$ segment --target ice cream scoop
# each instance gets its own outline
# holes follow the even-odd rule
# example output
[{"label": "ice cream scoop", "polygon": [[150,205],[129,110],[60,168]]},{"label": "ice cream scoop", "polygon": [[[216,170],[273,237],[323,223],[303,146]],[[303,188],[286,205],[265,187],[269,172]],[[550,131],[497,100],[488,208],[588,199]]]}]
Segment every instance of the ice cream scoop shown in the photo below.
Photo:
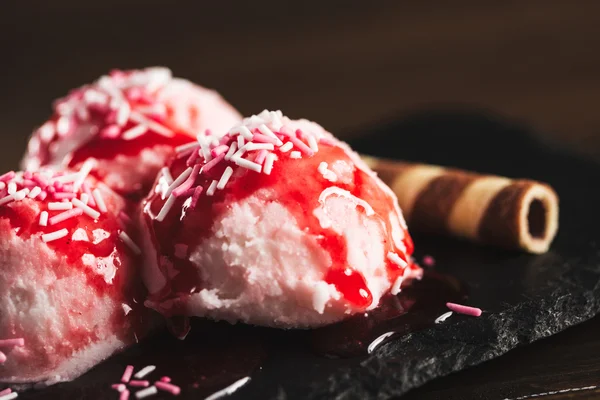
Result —
[{"label": "ice cream scoop", "polygon": [[172,154],[175,147],[191,140],[199,133],[209,129],[220,133],[241,120],[241,115],[216,92],[199,86],[185,80],[172,77],[171,71],[165,68],[148,68],[142,70],[114,71],[93,83],[74,90],[67,96],[55,102],[53,116],[32,134],[22,166],[26,170],[34,171],[43,165],[60,165],[78,169],[87,159],[94,158],[97,162],[92,174],[101,179],[110,187],[122,194],[143,197],[151,185],[158,170]]},{"label": "ice cream scoop", "polygon": [[336,139],[317,124],[306,120],[291,120],[278,111],[266,111],[245,119],[223,135],[199,135],[197,141],[181,147],[179,152],[159,174],[151,192],[141,207],[140,218],[144,256],[143,278],[150,293],[147,304],[167,316],[196,316],[275,327],[315,327],[339,321],[350,315],[376,308],[383,294],[399,292],[403,283],[420,275],[420,268],[411,262],[413,246],[395,196],[346,144]]},{"label": "ice cream scoop", "polygon": [[119,214],[127,211],[127,201],[86,174],[88,170],[59,172],[47,169],[34,172],[10,172],[0,177],[0,327],[0,382],[50,384],[75,378],[112,354],[122,349],[144,335],[152,324],[151,312],[141,306],[146,293],[136,270],[141,249],[134,243],[132,227]]}]

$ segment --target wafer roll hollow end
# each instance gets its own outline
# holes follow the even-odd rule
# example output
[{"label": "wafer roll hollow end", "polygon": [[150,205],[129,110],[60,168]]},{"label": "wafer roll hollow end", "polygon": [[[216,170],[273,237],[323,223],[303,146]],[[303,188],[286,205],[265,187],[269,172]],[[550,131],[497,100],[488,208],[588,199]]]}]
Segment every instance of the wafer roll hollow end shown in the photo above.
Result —
[{"label": "wafer roll hollow end", "polygon": [[546,185],[540,184],[536,182],[532,182],[528,190],[525,191],[521,201],[518,226],[519,228],[519,246],[533,253],[543,253],[547,251],[557,232],[558,228],[558,197],[552,188]]},{"label": "wafer roll hollow end", "polygon": [[411,229],[427,232],[445,234],[511,249],[519,249],[538,254],[547,251],[557,232],[558,226],[558,197],[552,188],[545,184],[529,180],[517,180],[489,175],[483,175],[449,168],[364,157],[366,162],[395,193]]}]

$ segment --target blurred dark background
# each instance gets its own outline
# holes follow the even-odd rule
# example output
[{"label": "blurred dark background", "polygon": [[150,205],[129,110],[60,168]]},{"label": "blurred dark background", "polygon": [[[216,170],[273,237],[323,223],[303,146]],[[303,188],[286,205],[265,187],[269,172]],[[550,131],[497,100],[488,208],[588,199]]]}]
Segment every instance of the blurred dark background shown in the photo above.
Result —
[{"label": "blurred dark background", "polygon": [[414,110],[432,107],[484,108],[530,124],[550,138],[559,138],[593,155],[600,155],[600,113],[597,109],[600,102],[600,1],[524,0],[495,2],[489,1],[316,1],[288,2],[111,0],[95,1],[3,1],[0,6],[0,169],[15,167],[30,131],[49,116],[51,100],[63,95],[71,88],[93,80],[110,69],[166,65],[177,75],[217,89],[245,115],[267,108],[279,108],[292,117],[306,117],[317,121],[341,136],[383,120],[409,114]]}]

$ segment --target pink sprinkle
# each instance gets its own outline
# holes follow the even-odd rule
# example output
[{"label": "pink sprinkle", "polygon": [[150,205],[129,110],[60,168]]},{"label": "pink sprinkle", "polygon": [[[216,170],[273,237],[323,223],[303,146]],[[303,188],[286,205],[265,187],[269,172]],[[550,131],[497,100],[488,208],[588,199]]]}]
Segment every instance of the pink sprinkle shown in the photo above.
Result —
[{"label": "pink sprinkle", "polygon": [[169,383],[171,382],[171,378],[167,376],[163,376],[160,380],[162,382]]},{"label": "pink sprinkle", "polygon": [[48,219],[48,225],[53,225],[64,221],[70,218],[79,216],[83,214],[83,210],[80,208],[73,208],[73,209],[65,211],[52,217]]},{"label": "pink sprinkle", "polygon": [[117,390],[119,392],[124,392],[122,391],[126,390],[126,385],[122,383],[118,384],[113,384],[112,383],[111,388]]},{"label": "pink sprinkle", "polygon": [[294,147],[295,147],[303,153],[309,156],[310,156],[314,155],[314,151],[311,148],[298,138],[290,136],[289,139],[294,145]]},{"label": "pink sprinkle", "polygon": [[54,181],[53,186],[56,190],[63,190],[64,186],[61,182],[57,181]]},{"label": "pink sprinkle", "polygon": [[176,197],[180,196],[189,189],[191,188],[200,171],[201,167],[201,164],[197,164],[193,167],[192,171],[188,177],[185,182],[183,182],[180,186],[173,190],[172,194]]},{"label": "pink sprinkle", "polygon": [[206,129],[204,133],[206,137],[207,136],[211,136],[212,135],[212,131],[210,129]]},{"label": "pink sprinkle", "polygon": [[432,267],[435,265],[435,260],[432,256],[428,255],[425,255],[422,261],[425,266]]},{"label": "pink sprinkle", "polygon": [[120,395],[119,400],[128,400],[129,398],[130,392],[128,390],[124,390]]},{"label": "pink sprinkle", "polygon": [[53,197],[58,200],[67,199],[72,199],[76,197],[75,193],[71,192],[57,192],[53,194]]},{"label": "pink sprinkle", "polygon": [[268,154],[268,150],[264,150],[259,151],[255,159],[255,162],[259,164],[263,164],[264,161]]},{"label": "pink sprinkle", "polygon": [[84,182],[81,186],[81,190],[88,195],[88,205],[91,207],[96,207],[96,203],[93,195],[91,191],[91,190],[86,182]]},{"label": "pink sprinkle", "polygon": [[147,387],[150,385],[149,381],[145,380],[131,380],[129,383],[130,386],[135,387]]},{"label": "pink sprinkle", "polygon": [[228,132],[227,134],[223,136],[219,142],[219,145],[226,145],[229,141],[231,137],[231,136]]},{"label": "pink sprinkle", "polygon": [[15,177],[15,173],[14,171],[10,171],[0,176],[0,181],[6,182]]},{"label": "pink sprinkle", "polygon": [[1,391],[0,392],[0,396],[2,396],[12,393],[12,389],[10,388],[6,388],[8,389],[5,389]]},{"label": "pink sprinkle", "polygon": [[217,157],[223,153],[225,153],[229,150],[229,146],[223,144],[216,147],[211,150],[211,154],[213,157]]},{"label": "pink sprinkle", "polygon": [[133,101],[135,102],[140,100],[143,96],[144,95],[143,90],[139,87],[132,87],[125,90],[125,96],[126,96],[128,100]]},{"label": "pink sprinkle", "polygon": [[181,388],[177,386],[161,380],[162,381],[159,381],[155,382],[155,386],[159,389],[170,393],[174,395],[179,395],[181,391]]},{"label": "pink sprinkle", "polygon": [[201,186],[197,186],[194,190],[194,195],[193,193],[192,200],[190,206],[193,209],[195,209],[198,201],[202,192],[203,192],[203,187]]},{"label": "pink sprinkle", "polygon": [[198,158],[200,157],[199,151],[192,151],[187,161],[186,160],[186,165],[189,167],[193,166]]},{"label": "pink sprinkle", "polygon": [[113,139],[119,137],[120,133],[121,133],[121,129],[118,125],[114,124],[112,124],[105,127],[100,131],[100,135],[101,137]]},{"label": "pink sprinkle", "polygon": [[287,126],[282,126],[280,129],[279,133],[285,136],[290,137],[296,137],[296,133],[290,128]]},{"label": "pink sprinkle", "polygon": [[7,359],[6,355],[2,352],[0,350],[0,363],[4,363]]},{"label": "pink sprinkle", "polygon": [[121,379],[121,382],[126,383],[128,383],[129,382],[134,371],[134,366],[132,365],[127,365]]},{"label": "pink sprinkle", "polygon": [[203,172],[207,172],[220,162],[220,161],[224,159],[225,155],[226,154],[220,154],[220,155],[215,158],[214,158],[203,166],[202,170]]},{"label": "pink sprinkle", "polygon": [[43,189],[44,189],[48,186],[48,182],[40,175],[38,174],[34,174],[31,179],[35,182]]},{"label": "pink sprinkle", "polygon": [[11,339],[8,339],[0,340],[0,347],[12,347],[16,346],[21,347],[25,345],[25,343],[24,338],[15,338]]},{"label": "pink sprinkle", "polygon": [[32,177],[33,175],[31,171],[26,171],[25,173],[24,171],[23,177],[24,179],[28,179],[28,180],[32,179]]},{"label": "pink sprinkle", "polygon": [[44,201],[48,195],[49,194],[45,191],[43,191],[37,196],[40,201]]},{"label": "pink sprinkle", "polygon": [[33,180],[29,179],[23,179],[22,185],[23,187],[30,188],[36,186],[36,184]]},{"label": "pink sprinkle", "polygon": [[449,303],[446,303],[447,308],[457,313],[472,316],[477,317],[481,316],[482,312],[482,310],[478,308],[447,302]]},{"label": "pink sprinkle", "polygon": [[261,143],[271,143],[275,145],[278,143],[277,139],[270,137],[260,133],[254,133],[252,141],[254,142]]},{"label": "pink sprinkle", "polygon": [[197,151],[198,147],[193,147],[195,148],[190,148],[182,151],[176,154],[176,159],[181,159],[187,157],[189,157],[193,152]]},{"label": "pink sprinkle", "polygon": [[175,244],[175,257],[180,258],[185,258],[187,255],[188,245],[184,244]]}]

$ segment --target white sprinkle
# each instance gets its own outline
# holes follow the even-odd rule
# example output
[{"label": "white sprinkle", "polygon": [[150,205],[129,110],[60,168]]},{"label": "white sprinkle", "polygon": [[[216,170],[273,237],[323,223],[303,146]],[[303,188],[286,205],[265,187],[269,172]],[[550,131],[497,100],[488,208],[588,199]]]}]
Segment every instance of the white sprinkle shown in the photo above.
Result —
[{"label": "white sprinkle", "polygon": [[149,365],[143,368],[138,372],[134,375],[135,378],[140,379],[144,378],[147,375],[152,372],[156,369],[156,366],[152,365]]},{"label": "white sprinkle", "polygon": [[94,159],[89,159],[85,161],[80,169],[78,174],[78,178],[74,181],[73,186],[74,191],[78,191],[80,187],[83,183],[91,171],[96,165],[96,160]]},{"label": "white sprinkle", "polygon": [[237,132],[247,140],[252,140],[253,136],[253,135],[249,129],[245,126],[241,126]]},{"label": "white sprinkle", "polygon": [[122,133],[122,138],[126,140],[132,140],[146,133],[148,129],[147,125],[140,124],[134,127],[133,127]]},{"label": "white sprinkle", "polygon": [[408,263],[401,258],[395,253],[391,252],[388,252],[387,255],[387,259],[397,265],[403,268],[406,268],[408,265]]},{"label": "white sprinkle", "polygon": [[232,160],[239,159],[246,151],[246,147],[245,145],[241,147],[240,147],[235,154],[234,154],[229,158]]},{"label": "white sprinkle", "polygon": [[224,158],[224,159],[228,161],[233,155],[237,150],[237,144],[238,143],[235,142],[231,143],[230,147]]},{"label": "white sprinkle", "polygon": [[262,169],[262,167],[260,164],[250,161],[246,159],[238,158],[233,158],[232,156],[232,161],[237,165],[241,167],[249,169],[257,172],[260,173]]},{"label": "white sprinkle", "polygon": [[206,162],[211,161],[212,157],[210,150],[210,146],[205,135],[204,134],[200,134],[198,135],[197,136],[197,140],[200,146],[201,150],[201,152]]},{"label": "white sprinkle", "polygon": [[40,215],[39,221],[39,225],[42,226],[47,226],[48,220],[48,212],[46,211],[42,211]]},{"label": "white sprinkle", "polygon": [[45,234],[44,233],[41,237],[44,242],[50,242],[64,237],[68,235],[68,230],[65,228],[62,229],[51,233]]},{"label": "white sprinkle", "polygon": [[277,140],[277,145],[279,146],[283,145],[283,143],[265,124],[261,124],[260,126],[259,124],[258,130],[263,134]]},{"label": "white sprinkle", "polygon": [[271,143],[250,143],[246,144],[246,151],[263,150],[270,150],[270,151],[274,150],[274,145]]},{"label": "white sprinkle", "polygon": [[12,392],[5,395],[0,396],[0,400],[12,400],[18,397],[18,392]]},{"label": "white sprinkle", "polygon": [[75,198],[71,200],[72,204],[76,207],[82,209],[83,212],[90,217],[95,220],[99,218],[101,213],[94,209],[93,209],[78,199]]},{"label": "white sprinkle", "polygon": [[158,221],[163,221],[166,216],[172,207],[175,201],[175,196],[171,194],[161,209],[159,213],[156,217],[157,222]]},{"label": "white sprinkle", "polygon": [[148,128],[157,133],[163,136],[168,137],[173,137],[174,135],[173,131],[172,131],[163,125],[155,121],[151,120],[147,120],[145,123],[148,127]]},{"label": "white sprinkle", "polygon": [[54,181],[61,183],[66,183],[73,182],[80,176],[79,173],[73,173],[69,174],[53,178],[53,182]]},{"label": "white sprinkle", "polygon": [[136,254],[141,254],[141,250],[127,234],[126,232],[122,231],[119,234],[119,238]]},{"label": "white sprinkle", "polygon": [[395,334],[397,332],[390,331],[392,332],[387,332],[383,334],[378,337],[372,342],[369,345],[367,349],[367,353],[370,354],[374,351],[387,339]]},{"label": "white sprinkle", "polygon": [[156,394],[157,393],[157,389],[155,386],[151,386],[147,388],[146,388],[135,393],[136,398],[138,399],[142,399]]},{"label": "white sprinkle", "polygon": [[213,196],[216,190],[218,183],[216,180],[213,180],[210,185],[206,192],[206,195],[209,196]]},{"label": "white sprinkle", "polygon": [[231,395],[252,379],[249,377],[245,377],[222,389],[205,398],[205,400],[217,400]]},{"label": "white sprinkle", "polygon": [[89,201],[89,195],[86,193],[81,193],[80,198],[81,202],[87,205]]},{"label": "white sprinkle", "polygon": [[129,118],[130,113],[131,109],[128,103],[129,102],[123,101],[125,102],[121,103],[118,109],[116,117],[116,124],[122,127],[125,125]]},{"label": "white sprinkle", "polygon": [[283,153],[285,153],[287,152],[293,148],[293,144],[292,142],[288,142],[286,143],[280,147],[279,146],[279,150]]},{"label": "white sprinkle", "polygon": [[0,206],[6,204],[15,200],[15,196],[14,194],[12,195],[8,195],[0,199]]},{"label": "white sprinkle", "polygon": [[192,167],[188,167],[187,169],[178,176],[168,188],[163,197],[166,197],[170,195],[174,189],[175,189],[184,182],[188,178],[191,173],[193,169]]},{"label": "white sprinkle", "polygon": [[268,153],[266,157],[264,165],[263,171],[266,175],[270,175],[274,162],[277,158],[277,156],[273,153]]},{"label": "white sprinkle", "polygon": [[401,286],[403,282],[403,276],[400,276],[396,278],[396,279],[390,290],[390,293],[393,295],[397,295],[401,290]]},{"label": "white sprinkle", "polygon": [[70,126],[70,122],[68,118],[66,117],[62,117],[58,119],[56,126],[56,130],[58,134],[62,136],[67,134],[69,130]]},{"label": "white sprinkle", "polygon": [[437,318],[435,319],[435,323],[438,324],[443,322],[449,318],[453,313],[452,311],[449,311],[441,315]]},{"label": "white sprinkle", "polygon": [[17,191],[17,186],[16,182],[12,181],[8,183],[8,188],[7,190],[9,195],[14,195]]},{"label": "white sprinkle", "polygon": [[28,197],[33,199],[34,198],[38,196],[41,192],[42,190],[39,186],[35,186],[30,192],[28,195]]},{"label": "white sprinkle", "polygon": [[308,134],[305,136],[308,136],[308,139],[307,139],[309,147],[315,152],[318,152],[318,146],[317,142],[315,138],[312,134]]},{"label": "white sprinkle", "polygon": [[191,149],[192,149],[198,146],[198,144],[197,142],[193,142],[191,143],[190,143],[178,146],[175,148],[175,152],[179,154]]},{"label": "white sprinkle", "polygon": [[0,181],[0,190],[2,190],[6,188],[6,183],[4,181]]},{"label": "white sprinkle", "polygon": [[244,137],[240,135],[238,135],[237,138],[237,145],[240,149],[244,146],[245,142]]},{"label": "white sprinkle", "polygon": [[217,189],[222,190],[225,186],[233,173],[233,169],[229,166],[228,166],[223,173],[217,185]]},{"label": "white sprinkle", "polygon": [[92,191],[92,195],[100,212],[102,213],[106,213],[107,212],[107,208],[101,193],[99,189],[97,188]]},{"label": "white sprinkle", "polygon": [[[163,167],[161,170],[161,172],[166,181],[168,185],[171,185],[173,183],[173,179],[169,169],[168,167]],[[196,145],[196,143],[193,144]]]},{"label": "white sprinkle", "polygon": [[69,210],[73,208],[73,204],[69,202],[49,202],[48,205],[48,210],[54,211],[59,210]]},{"label": "white sprinkle", "polygon": [[20,201],[24,199],[29,193],[29,189],[25,188],[15,193],[14,196],[15,201]]},{"label": "white sprinkle", "polygon": [[300,159],[301,157],[301,153],[298,151],[292,151],[290,154],[290,158],[295,159]]}]

